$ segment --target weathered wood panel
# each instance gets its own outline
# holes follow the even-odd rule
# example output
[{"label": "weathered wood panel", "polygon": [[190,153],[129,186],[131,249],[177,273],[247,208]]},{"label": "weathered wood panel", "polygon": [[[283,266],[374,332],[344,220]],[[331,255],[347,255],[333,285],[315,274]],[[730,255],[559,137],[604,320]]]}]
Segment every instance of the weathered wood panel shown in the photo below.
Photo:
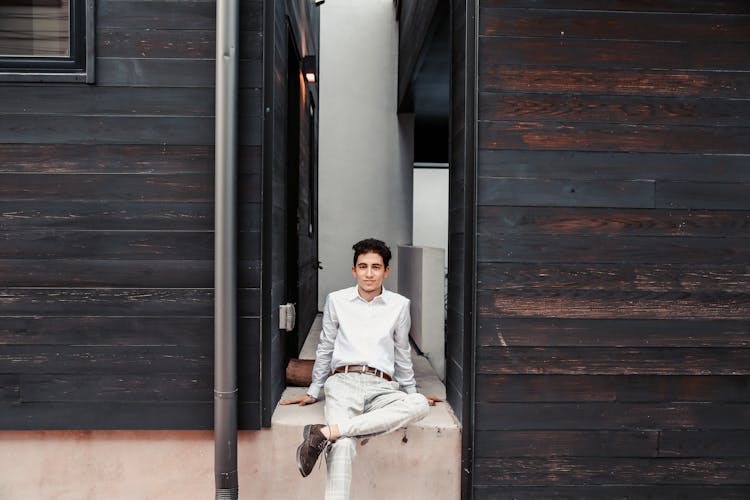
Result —
[{"label": "weathered wood panel", "polygon": [[672,209],[634,210],[623,208],[602,209],[591,207],[578,208],[498,206],[480,206],[478,210],[478,225],[489,228],[492,223],[497,231],[504,234],[531,235],[536,233],[556,235],[574,235],[583,236],[604,235],[615,236],[619,235],[668,237],[677,236],[720,237],[730,233],[740,238],[747,238],[750,234],[750,212],[744,212],[713,210],[676,210]]},{"label": "weathered wood panel", "polygon": [[477,374],[477,397],[483,401],[493,403],[524,402],[636,402],[634,403],[667,401],[680,402],[750,402],[750,378],[745,375],[722,376],[718,375],[679,375],[667,376],[645,375],[525,375],[503,374],[499,375]]},{"label": "weathered wood panel", "polygon": [[[617,68],[601,69],[597,68],[521,66],[496,62],[492,67],[479,68],[483,75],[478,88],[483,91],[534,92],[548,93],[557,92],[590,95],[595,94],[692,97],[746,98],[750,93],[750,76],[747,72],[723,71],[695,71],[679,69],[638,70]],[[488,65],[493,64],[496,58],[487,57],[479,62]]]},{"label": "weathered wood panel", "polygon": [[629,483],[648,484],[674,484],[678,485],[693,484],[699,485],[705,482],[712,484],[741,485],[746,484],[750,478],[750,466],[745,459],[726,458],[722,459],[676,459],[660,458],[656,459],[640,458],[621,459],[604,457],[592,458],[574,458],[520,459],[516,458],[478,459],[476,464],[477,482],[481,484],[493,484],[556,485],[599,484],[611,482],[614,475]]},{"label": "weathered wood panel", "polygon": [[749,269],[750,125],[748,62],[750,23],[748,3],[737,0],[672,2],[610,1],[489,0],[480,4],[478,46],[477,324],[474,498],[741,498],[750,490],[750,470],[748,466],[750,333]]},{"label": "weathered wood panel", "polygon": [[706,172],[711,171],[711,178],[716,182],[750,182],[750,163],[744,155],[709,155],[682,153],[678,155],[666,153],[568,151],[510,150],[481,150],[478,156],[482,174],[491,177],[560,178],[560,173],[565,172],[572,178],[583,180],[641,180],[645,179],[679,181],[705,181]]},{"label": "weathered wood panel", "polygon": [[476,368],[477,374],[497,374],[602,375],[628,375],[632,374],[655,375],[750,375],[750,349],[724,348],[663,348],[645,347],[641,348],[603,347],[484,347],[477,353]]},{"label": "weathered wood panel", "polygon": [[605,2],[598,0],[485,0],[481,5],[485,7],[545,8],[581,11],[597,10],[620,11],[632,11],[644,13],[657,12],[693,14],[750,14],[750,8],[744,0],[692,0],[688,2],[677,0],[666,0],[655,3],[636,0],[613,0]]},{"label": "weathered wood panel", "polygon": [[477,455],[488,458],[519,457],[557,457],[561,456],[590,457],[657,457],[660,433],[653,431],[489,431],[479,431],[477,435]]},{"label": "weathered wood panel", "polygon": [[[175,346],[200,347],[206,350],[213,348],[213,318],[209,316],[70,316],[60,315],[52,317],[40,315],[32,316],[16,316],[4,317],[0,329],[0,339],[4,345],[48,345],[141,346]],[[238,343],[248,347],[257,346],[259,339],[259,316],[240,316],[238,323]]]},{"label": "weathered wood panel", "polygon": [[[642,12],[646,7],[642,1],[636,5],[640,11],[594,10],[589,11],[575,10],[585,8],[582,3],[570,3],[566,6],[556,3],[552,9],[538,9],[490,7],[480,15],[480,34],[486,36],[533,36],[546,37],[559,35],[560,39],[579,38],[689,42],[704,40],[712,42],[750,41],[750,15],[727,16],[710,13],[697,16],[687,16],[678,23],[674,23],[674,12]],[[610,3],[606,9],[615,9]],[[706,30],[706,25],[712,26],[712,30]],[[556,9],[572,9],[563,12]]]},{"label": "weathered wood panel", "polygon": [[[97,81],[95,85],[50,85],[2,84],[0,99],[0,277],[0,343],[4,344],[1,372],[8,375],[8,389],[3,392],[0,428],[210,428],[212,424],[213,282],[213,225],[215,1],[207,0],[103,0],[97,3],[96,35]],[[238,266],[239,304],[240,420],[242,427],[260,427],[260,271],[263,33],[263,1],[240,1],[239,147],[238,210],[240,262]]]},{"label": "weathered wood panel", "polygon": [[682,500],[731,500],[746,499],[748,491],[746,486],[687,486],[677,485],[661,486],[657,485],[643,486],[638,485],[618,486],[603,485],[567,486],[548,485],[535,487],[507,487],[477,486],[474,490],[474,498],[478,500],[521,500],[574,499],[585,498],[589,500],[604,500],[632,498],[678,498]]},{"label": "weathered wood panel", "polygon": [[674,237],[670,238],[621,236],[612,237],[602,236],[579,237],[563,235],[554,238],[549,235],[537,235],[520,238],[506,235],[483,232],[478,239],[478,253],[480,260],[487,262],[567,262],[616,263],[620,262],[645,263],[706,264],[708,254],[716,265],[748,264],[750,260],[750,241],[745,239],[730,240],[726,238],[712,237]]},{"label": "weathered wood panel", "polygon": [[668,321],[657,319],[638,319],[617,317],[612,319],[580,318],[501,317],[493,312],[480,313],[478,321],[478,345],[543,346],[614,346],[635,347],[639,346],[670,347],[750,347],[750,339],[747,334],[750,328],[750,322],[745,320],[680,318],[673,318]]},{"label": "weathered wood panel", "polygon": [[713,403],[706,402],[692,403],[681,402],[669,403],[577,402],[579,403],[478,403],[477,408],[477,430],[620,430],[624,429],[647,430],[657,429],[664,430],[689,430],[702,429],[725,430],[746,430],[747,421],[750,416],[750,404],[729,402]]}]

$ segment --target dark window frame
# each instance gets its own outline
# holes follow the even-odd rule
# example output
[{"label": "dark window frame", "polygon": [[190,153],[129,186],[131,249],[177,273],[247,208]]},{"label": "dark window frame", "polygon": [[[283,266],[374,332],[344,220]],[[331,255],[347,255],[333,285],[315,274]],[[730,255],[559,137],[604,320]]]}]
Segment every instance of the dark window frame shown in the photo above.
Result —
[{"label": "dark window frame", "polygon": [[71,9],[70,24],[70,57],[0,57],[0,81],[11,82],[67,82],[94,83],[95,75],[95,59],[94,55],[95,41],[95,0],[70,0]]}]

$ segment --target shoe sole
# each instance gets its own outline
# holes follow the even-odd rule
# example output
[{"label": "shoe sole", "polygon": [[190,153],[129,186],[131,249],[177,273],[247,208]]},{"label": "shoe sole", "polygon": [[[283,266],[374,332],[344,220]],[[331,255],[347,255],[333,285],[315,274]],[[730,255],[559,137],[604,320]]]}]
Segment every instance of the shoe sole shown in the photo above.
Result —
[{"label": "shoe sole", "polygon": [[303,441],[298,447],[296,453],[296,461],[298,469],[302,477],[306,477],[310,474],[305,474],[301,462],[301,458],[300,453],[302,448],[309,437],[311,425],[309,424],[304,426],[303,431]]}]

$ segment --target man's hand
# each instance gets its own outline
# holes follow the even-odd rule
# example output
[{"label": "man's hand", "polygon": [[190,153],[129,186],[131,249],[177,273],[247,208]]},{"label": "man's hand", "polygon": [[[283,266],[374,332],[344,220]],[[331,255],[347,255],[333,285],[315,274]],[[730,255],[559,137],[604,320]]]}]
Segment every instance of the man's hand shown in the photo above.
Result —
[{"label": "man's hand", "polygon": [[299,406],[303,406],[316,403],[319,400],[309,395],[305,394],[304,396],[296,397],[280,401],[279,405],[285,405],[298,404]]},{"label": "man's hand", "polygon": [[435,404],[439,402],[443,402],[443,399],[437,397],[432,395],[427,395],[426,397],[430,406],[435,406]]}]

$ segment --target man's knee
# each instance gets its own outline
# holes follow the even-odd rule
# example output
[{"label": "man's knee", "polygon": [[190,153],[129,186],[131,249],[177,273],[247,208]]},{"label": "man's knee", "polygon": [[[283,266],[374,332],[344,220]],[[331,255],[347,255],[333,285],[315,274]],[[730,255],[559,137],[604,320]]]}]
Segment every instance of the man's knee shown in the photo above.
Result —
[{"label": "man's knee", "polygon": [[419,420],[425,417],[429,412],[429,403],[427,399],[424,395],[418,393],[414,393],[407,396],[407,400],[411,408],[415,418]]}]

